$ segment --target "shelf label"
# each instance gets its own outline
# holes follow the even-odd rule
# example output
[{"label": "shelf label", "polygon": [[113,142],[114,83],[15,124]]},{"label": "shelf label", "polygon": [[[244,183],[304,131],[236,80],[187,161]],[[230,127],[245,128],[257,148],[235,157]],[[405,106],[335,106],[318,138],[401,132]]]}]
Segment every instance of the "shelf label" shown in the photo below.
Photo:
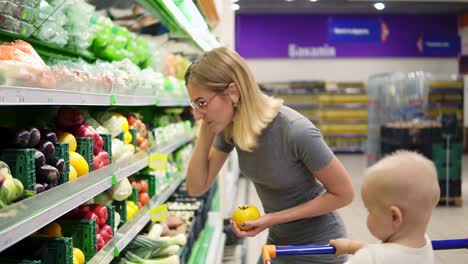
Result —
[{"label": "shelf label", "polygon": [[159,105],[161,101],[160,102],[160,98],[156,98],[155,103],[157,106]]},{"label": "shelf label", "polygon": [[116,99],[115,95],[110,95],[110,105],[116,105],[117,101],[116,103]]},{"label": "shelf label", "polygon": [[149,161],[149,165],[150,169],[155,170],[167,170],[168,154],[162,154],[154,153],[150,155]]},{"label": "shelf label", "polygon": [[152,222],[160,222],[166,220],[168,216],[168,211],[167,204],[164,204],[151,208],[150,213],[150,217]]},{"label": "shelf label", "polygon": [[118,181],[115,175],[112,175],[112,186],[115,186],[118,182]]},{"label": "shelf label", "polygon": [[116,247],[114,247],[114,251],[113,254],[114,252],[114,257],[119,257],[120,253],[119,249]]}]

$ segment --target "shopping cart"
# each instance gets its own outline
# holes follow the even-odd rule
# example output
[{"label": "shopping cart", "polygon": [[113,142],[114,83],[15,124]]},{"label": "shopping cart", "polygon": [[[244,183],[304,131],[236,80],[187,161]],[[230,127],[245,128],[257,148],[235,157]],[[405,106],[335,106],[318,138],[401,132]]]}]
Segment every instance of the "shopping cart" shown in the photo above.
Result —
[{"label": "shopping cart", "polygon": [[[271,260],[279,256],[296,255],[316,255],[335,254],[335,248],[329,244],[323,245],[307,245],[285,246],[268,245],[264,245],[262,250],[263,262],[265,264],[271,264]],[[457,249],[468,248],[468,239],[453,239],[449,240],[432,240],[432,246],[434,250],[442,250]]]}]

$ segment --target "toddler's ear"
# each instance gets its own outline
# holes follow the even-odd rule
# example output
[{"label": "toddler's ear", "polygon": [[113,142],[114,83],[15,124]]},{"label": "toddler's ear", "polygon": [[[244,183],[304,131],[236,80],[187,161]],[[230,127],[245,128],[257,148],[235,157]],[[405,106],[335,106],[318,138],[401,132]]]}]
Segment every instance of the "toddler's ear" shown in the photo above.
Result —
[{"label": "toddler's ear", "polygon": [[391,206],[390,209],[392,217],[392,225],[394,229],[399,229],[402,224],[403,220],[403,214],[400,208],[396,206]]}]

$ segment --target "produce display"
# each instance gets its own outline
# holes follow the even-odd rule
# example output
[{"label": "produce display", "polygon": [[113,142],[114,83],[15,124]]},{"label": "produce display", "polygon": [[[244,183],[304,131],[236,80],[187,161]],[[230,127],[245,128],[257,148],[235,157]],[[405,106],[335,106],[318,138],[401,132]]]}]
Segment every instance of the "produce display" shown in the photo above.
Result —
[{"label": "produce display", "polygon": [[17,40],[11,43],[4,43],[0,45],[0,84],[18,86],[50,88],[54,88],[56,85],[56,80],[53,74],[41,58],[30,44],[21,40]]},{"label": "produce display", "polygon": [[22,183],[17,179],[12,176],[9,166],[4,162],[0,160],[0,209],[5,207],[9,204],[22,197],[23,197],[24,187]]}]

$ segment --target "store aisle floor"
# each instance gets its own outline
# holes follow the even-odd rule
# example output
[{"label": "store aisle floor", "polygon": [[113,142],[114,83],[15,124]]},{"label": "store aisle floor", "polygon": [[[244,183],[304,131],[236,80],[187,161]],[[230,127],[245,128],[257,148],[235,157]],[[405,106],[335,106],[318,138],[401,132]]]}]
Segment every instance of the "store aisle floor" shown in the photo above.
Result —
[{"label": "store aisle floor", "polygon": [[[351,175],[356,192],[356,198],[352,204],[340,210],[339,211],[344,220],[348,230],[350,238],[359,239],[370,242],[376,242],[376,239],[372,237],[367,228],[366,223],[367,212],[360,196],[360,188],[363,178],[363,173],[366,167],[366,160],[364,155],[337,155]],[[463,165],[463,185],[462,190],[464,206],[460,208],[456,207],[437,207],[434,212],[430,224],[428,232],[431,239],[443,239],[464,238],[468,238],[468,156],[464,156]],[[447,251],[436,251],[436,264],[445,264],[468,263],[468,250],[451,250]],[[255,264],[261,251],[261,247],[266,239],[266,232],[255,238],[248,239],[248,253],[247,264]],[[259,206],[259,202],[253,187],[251,186],[250,198],[249,202]]]}]

